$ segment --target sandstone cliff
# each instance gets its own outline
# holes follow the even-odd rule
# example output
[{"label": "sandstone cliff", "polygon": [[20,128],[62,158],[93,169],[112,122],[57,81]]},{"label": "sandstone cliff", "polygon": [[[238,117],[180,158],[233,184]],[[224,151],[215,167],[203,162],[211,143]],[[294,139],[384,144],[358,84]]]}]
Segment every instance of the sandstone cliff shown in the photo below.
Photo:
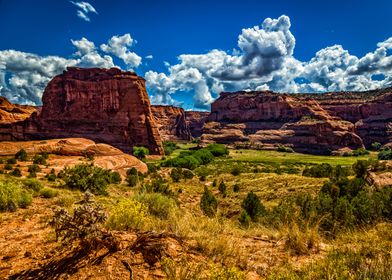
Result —
[{"label": "sandstone cliff", "polygon": [[238,92],[234,93],[224,93],[211,105],[211,113],[203,129],[202,142],[245,143],[253,147],[266,148],[281,145],[291,146],[297,151],[321,154],[326,154],[345,147],[355,149],[363,146],[362,140],[354,131],[354,125],[337,117],[332,116],[314,99],[285,94],[278,94],[271,92]]},{"label": "sandstone cliff", "polygon": [[187,124],[190,130],[192,137],[196,138],[201,136],[203,131],[203,127],[207,119],[210,114],[210,112],[192,111],[187,111],[185,112],[186,120]]},{"label": "sandstone cliff", "polygon": [[21,105],[13,104],[6,99],[5,97],[0,97],[0,124],[7,124],[25,120],[25,119],[29,118],[32,113],[37,111],[39,108],[33,106]]},{"label": "sandstone cliff", "polygon": [[150,104],[146,90],[144,79],[131,72],[124,72],[117,68],[105,69],[93,68],[85,69],[72,67],[67,69],[64,73],[55,77],[47,86],[43,95],[43,106],[41,112],[32,114],[28,120],[16,124],[11,127],[3,126],[1,130],[2,140],[27,140],[74,137],[85,138],[98,142],[110,144],[126,152],[131,152],[133,146],[147,146],[152,154],[164,154],[158,129],[153,117]]},{"label": "sandstone cliff", "polygon": [[189,141],[192,140],[191,132],[186,121],[186,117],[184,109],[177,107],[171,106],[155,105],[150,108],[152,108],[152,112],[160,134],[161,138],[166,141],[185,140]]}]

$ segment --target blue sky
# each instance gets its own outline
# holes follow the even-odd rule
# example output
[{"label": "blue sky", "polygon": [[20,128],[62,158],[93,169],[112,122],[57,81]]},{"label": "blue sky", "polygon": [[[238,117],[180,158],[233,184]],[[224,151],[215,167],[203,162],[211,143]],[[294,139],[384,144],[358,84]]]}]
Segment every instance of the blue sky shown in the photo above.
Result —
[{"label": "blue sky", "polygon": [[[38,103],[44,86],[50,77],[59,73],[68,65],[93,66],[106,66],[115,65],[125,69],[134,69],[139,75],[146,76],[152,102],[180,105],[188,109],[206,109],[222,90],[241,90],[268,89],[284,92],[317,92],[341,90],[362,90],[392,85],[392,38],[392,24],[390,17],[392,2],[387,0],[359,1],[252,1],[248,0],[236,1],[173,1],[124,1],[88,0],[71,2],[66,0],[0,0],[0,23],[3,28],[0,38],[0,94],[20,103]],[[97,13],[88,8],[86,3],[90,4]],[[87,45],[90,49],[77,49]],[[47,70],[52,62],[54,69]],[[107,41],[114,37],[112,44]]]}]

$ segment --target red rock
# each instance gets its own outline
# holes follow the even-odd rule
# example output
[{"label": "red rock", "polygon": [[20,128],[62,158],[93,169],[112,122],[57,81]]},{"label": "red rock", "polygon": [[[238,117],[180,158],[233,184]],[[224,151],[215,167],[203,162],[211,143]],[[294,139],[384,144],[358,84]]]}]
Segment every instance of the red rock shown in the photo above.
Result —
[{"label": "red rock", "polygon": [[4,97],[0,97],[0,124],[7,124],[25,120],[26,119],[34,112],[35,112],[39,109],[38,108],[33,106],[21,105],[13,104],[10,102]]},{"label": "red rock", "polygon": [[223,93],[211,106],[212,110],[207,122],[204,126],[202,140],[204,142],[236,143],[246,142],[251,146],[260,148],[273,145],[285,145],[293,147],[297,151],[321,154],[325,154],[344,147],[358,148],[363,146],[361,138],[354,131],[354,125],[332,116],[320,106],[318,102],[309,98],[297,97],[296,95],[280,94],[269,92],[239,92],[235,93]]},{"label": "red rock", "polygon": [[34,114],[27,120],[13,126],[11,136],[6,139],[7,133],[3,133],[8,128],[2,128],[3,140],[27,140],[75,137],[91,139],[96,142],[109,144],[129,153],[133,146],[145,146],[149,148],[151,154],[164,154],[157,126],[154,120],[145,86],[145,80],[132,72],[125,72],[116,68],[106,69],[92,68],[86,69],[70,67],[64,73],[53,78],[46,87],[43,96],[43,106],[40,114]]},{"label": "red rock", "polygon": [[153,115],[162,139],[166,141],[185,140],[189,141],[192,140],[191,132],[186,121],[185,113],[184,109],[177,107],[171,106],[155,105],[151,107]]},{"label": "red rock", "polygon": [[201,136],[204,124],[210,114],[210,112],[192,111],[185,111],[186,121],[191,133],[192,137],[196,138]]}]

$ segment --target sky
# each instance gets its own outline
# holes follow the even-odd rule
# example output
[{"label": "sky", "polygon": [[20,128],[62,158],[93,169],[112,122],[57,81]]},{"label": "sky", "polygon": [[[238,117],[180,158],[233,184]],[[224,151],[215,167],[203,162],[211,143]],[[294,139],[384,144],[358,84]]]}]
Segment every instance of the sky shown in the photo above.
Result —
[{"label": "sky", "polygon": [[0,39],[0,94],[17,103],[40,105],[43,91],[50,79],[59,74],[68,66],[118,68],[134,71],[145,78],[150,99],[153,104],[170,104],[196,110],[208,110],[221,91],[253,90],[270,90],[289,93],[364,90],[392,86],[392,23],[390,16],[392,0],[357,1],[351,0],[312,1],[308,0],[243,1],[213,1],[146,0],[140,1],[108,0],[0,0],[0,25],[2,29]]}]

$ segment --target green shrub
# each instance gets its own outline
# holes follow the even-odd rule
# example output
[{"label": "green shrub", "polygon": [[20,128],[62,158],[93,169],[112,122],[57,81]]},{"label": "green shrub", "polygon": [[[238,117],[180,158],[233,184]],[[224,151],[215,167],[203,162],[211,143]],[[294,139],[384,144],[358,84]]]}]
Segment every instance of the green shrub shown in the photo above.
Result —
[{"label": "green shrub", "polygon": [[378,159],[381,160],[392,160],[392,149],[388,148],[385,148],[381,150],[378,155]]},{"label": "green shrub", "polygon": [[126,179],[128,186],[132,187],[136,187],[138,185],[139,181],[139,176],[137,175],[128,175]]},{"label": "green shrub", "polygon": [[147,206],[133,199],[121,199],[113,208],[107,222],[107,226],[111,229],[118,230],[143,229],[150,221],[148,214],[147,215],[148,210]]},{"label": "green shrub", "polygon": [[34,173],[42,171],[41,170],[41,169],[39,165],[35,164],[31,165],[28,166],[28,171],[29,173],[34,172]]},{"label": "green shrub", "polygon": [[15,159],[22,161],[27,161],[28,157],[26,150],[22,149],[20,150],[16,153],[14,157],[15,157]]},{"label": "green shrub", "polygon": [[355,173],[357,178],[363,178],[367,175],[367,171],[369,167],[370,163],[369,161],[364,160],[360,160],[353,164],[352,168]]},{"label": "green shrub", "polygon": [[201,209],[206,216],[209,217],[213,217],[216,215],[218,204],[217,200],[210,190],[206,187],[204,188],[204,192],[201,198],[200,205]]},{"label": "green shrub", "polygon": [[330,178],[334,176],[334,169],[330,164],[324,163],[322,164],[321,164],[309,167],[306,167],[303,172],[302,175],[307,177],[324,178]]},{"label": "green shrub", "polygon": [[165,141],[163,142],[163,146],[165,154],[166,155],[171,155],[178,147],[176,143],[169,141]]},{"label": "green shrub", "polygon": [[47,199],[55,197],[58,195],[58,191],[51,188],[43,188],[40,192],[40,196],[44,198],[49,198]]},{"label": "green shrub", "polygon": [[107,194],[106,189],[108,185],[111,181],[111,176],[112,172],[92,165],[86,164],[80,164],[70,168],[65,168],[61,178],[64,180],[64,185],[72,189],[78,189],[84,192],[88,191],[94,194]]},{"label": "green shrub", "polygon": [[12,170],[13,169],[13,165],[8,163],[4,166],[5,171],[6,170]]},{"label": "green shrub", "polygon": [[114,184],[118,184],[122,182],[122,180],[121,175],[117,172],[111,172],[110,177],[110,183]]},{"label": "green shrub", "polygon": [[218,183],[218,180],[215,178],[212,183],[212,187],[217,187]]},{"label": "green shrub", "polygon": [[39,180],[35,179],[28,179],[24,181],[24,185],[26,188],[31,190],[35,192],[39,192],[43,187],[42,183]]},{"label": "green shrub", "polygon": [[258,196],[252,192],[249,192],[246,197],[243,201],[241,205],[242,207],[247,213],[251,218],[255,222],[262,214],[266,212],[265,208],[261,202]]},{"label": "green shrub", "polygon": [[178,207],[174,199],[159,193],[143,193],[135,196],[134,199],[147,206],[149,214],[157,217],[163,219],[169,219],[170,215],[174,214]]},{"label": "green shrub", "polygon": [[133,155],[139,159],[144,159],[148,154],[149,156],[149,152],[148,148],[144,147],[142,147],[134,146],[133,149]]},{"label": "green shrub", "polygon": [[16,164],[16,159],[14,158],[9,158],[11,159],[7,159],[7,164]]},{"label": "green shrub", "polygon": [[147,163],[148,171],[150,173],[156,173],[157,171],[158,169],[159,171],[160,166],[156,164],[152,163]]},{"label": "green shrub", "polygon": [[158,176],[152,180],[144,186],[145,191],[151,193],[160,193],[167,196],[172,197],[174,197],[174,194],[169,185],[168,185],[166,180],[159,176]]},{"label": "green shrub", "polygon": [[240,217],[239,216],[239,221],[241,225],[247,228],[250,226],[251,220],[252,220],[250,216],[246,211],[242,211]]},{"label": "green shrub", "polygon": [[218,188],[219,192],[225,197],[227,193],[227,188],[225,183],[223,182],[225,181],[221,181]]},{"label": "green shrub", "polygon": [[237,176],[241,174],[242,170],[240,166],[234,166],[231,171],[231,174],[235,176]]},{"label": "green shrub", "polygon": [[48,181],[52,182],[56,181],[57,177],[55,173],[55,170],[52,168],[49,174],[48,173],[45,177]]},{"label": "green shrub", "polygon": [[194,177],[194,173],[191,171],[186,169],[182,171],[182,175],[185,180],[188,179],[192,179]]},{"label": "green shrub", "polygon": [[277,147],[277,151],[280,152],[289,153],[293,153],[294,151],[291,147],[287,147],[282,145],[280,145]]},{"label": "green shrub", "polygon": [[170,177],[172,178],[173,182],[179,182],[182,176],[182,169],[180,168],[173,168],[170,173]]},{"label": "green shrub", "polygon": [[368,152],[365,148],[359,148],[355,150],[352,153],[353,156],[360,156],[367,155],[369,154],[369,150]]},{"label": "green shrub", "polygon": [[238,192],[240,191],[240,185],[239,184],[235,184],[233,187],[233,192],[237,193]]},{"label": "green shrub", "polygon": [[229,154],[229,152],[225,145],[221,144],[211,144],[207,146],[207,149],[216,157],[224,156]]},{"label": "green shrub", "polygon": [[32,203],[32,197],[30,193],[22,187],[19,183],[9,180],[5,181],[0,181],[0,211],[15,211],[19,208],[25,208]]},{"label": "green shrub", "polygon": [[34,156],[33,161],[34,164],[44,165],[48,164],[47,163],[45,156],[41,155],[42,154],[38,154]]},{"label": "green shrub", "polygon": [[379,151],[381,149],[382,145],[381,143],[377,142],[373,142],[371,145],[371,149],[374,151]]},{"label": "green shrub", "polygon": [[22,177],[22,174],[20,169],[19,168],[15,168],[10,174],[15,177]]}]

